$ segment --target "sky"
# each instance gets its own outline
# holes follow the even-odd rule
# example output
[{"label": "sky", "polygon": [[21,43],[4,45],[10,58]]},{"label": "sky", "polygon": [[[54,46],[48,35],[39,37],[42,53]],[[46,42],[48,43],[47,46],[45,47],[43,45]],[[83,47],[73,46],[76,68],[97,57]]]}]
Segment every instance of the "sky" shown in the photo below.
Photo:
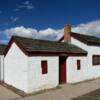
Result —
[{"label": "sky", "polygon": [[69,24],[72,25],[72,31],[81,33],[82,34],[94,35],[95,36],[100,37],[100,0],[0,0],[0,43],[7,43],[11,37],[12,35],[16,35],[21,36],[32,38],[41,39],[56,40],[60,38],[63,34],[63,28],[65,24]]}]

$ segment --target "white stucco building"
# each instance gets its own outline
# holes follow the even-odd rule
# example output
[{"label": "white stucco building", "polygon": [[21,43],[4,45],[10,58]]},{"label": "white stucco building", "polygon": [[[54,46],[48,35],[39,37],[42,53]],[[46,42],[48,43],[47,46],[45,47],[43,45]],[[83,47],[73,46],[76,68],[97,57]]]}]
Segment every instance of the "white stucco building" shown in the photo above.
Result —
[{"label": "white stucco building", "polygon": [[72,32],[71,31],[71,27],[68,25],[64,27],[64,36],[58,41],[53,41],[39,40],[14,36],[11,39],[4,53],[5,54],[4,65],[4,71],[3,76],[4,82],[17,88],[27,93],[35,92],[40,90],[53,88],[59,85],[59,84],[68,83],[74,83],[82,81],[96,78],[100,77],[100,39],[93,36],[84,35]]},{"label": "white stucco building", "polygon": [[3,81],[4,79],[4,51],[6,47],[6,45],[0,44],[0,81]]},{"label": "white stucco building", "polygon": [[57,86],[62,83],[64,83],[67,81],[66,78],[66,60],[69,54],[73,53],[75,57],[76,56],[80,56],[85,57],[87,54],[88,53],[84,50],[78,47],[67,43],[57,42],[48,41],[31,39],[27,38],[17,37],[18,36],[13,36],[8,45],[5,51],[5,58],[4,77],[4,82],[17,88],[27,93],[28,93],[45,89],[53,88]]},{"label": "white stucco building", "polygon": [[[68,83],[72,83],[81,82],[79,81],[94,79],[100,77],[100,39],[96,37],[87,35],[80,34],[72,32],[71,31],[71,27],[72,26],[68,25],[64,27],[64,36],[59,40],[63,42],[68,42],[69,44],[73,44],[83,49],[88,52],[87,56],[83,57],[71,57],[69,56],[66,62],[67,67],[65,68],[67,68],[66,72],[67,70],[67,81]],[[80,68],[78,70],[78,60],[80,64]]]}]

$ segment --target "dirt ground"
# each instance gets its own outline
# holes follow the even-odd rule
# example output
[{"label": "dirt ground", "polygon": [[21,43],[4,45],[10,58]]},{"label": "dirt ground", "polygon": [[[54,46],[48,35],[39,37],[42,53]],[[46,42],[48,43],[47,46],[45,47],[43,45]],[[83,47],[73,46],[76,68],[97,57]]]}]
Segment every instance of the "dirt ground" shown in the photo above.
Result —
[{"label": "dirt ground", "polygon": [[[73,84],[74,85],[68,84],[62,85],[60,89],[55,90],[51,91],[47,91],[47,92],[35,95],[33,95],[28,97],[17,99],[20,100],[72,100],[70,99],[75,98],[83,95],[93,91],[99,88],[100,88],[100,79],[97,79],[97,80],[82,82],[83,83]],[[91,100],[93,99],[89,99],[87,100]]]},{"label": "dirt ground", "polygon": [[0,86],[0,100],[13,100],[19,98],[20,98],[20,96],[10,90],[6,88],[1,85]]},{"label": "dirt ground", "polygon": [[[13,92],[9,89],[0,85],[0,100],[72,100],[70,99],[75,100],[100,100],[100,88],[99,90],[100,86],[100,79],[97,79],[95,80],[83,82],[76,84],[67,84],[59,86],[61,87],[61,88],[48,91],[42,92],[41,94],[41,92],[30,96],[24,97],[21,96]],[[87,94],[91,92],[93,94]],[[91,91],[95,91],[95,92],[93,92]],[[92,99],[89,98],[92,97]],[[78,96],[83,96],[81,97]],[[76,98],[74,99],[71,98]],[[98,90],[96,91],[94,90]],[[88,95],[85,95],[86,94]],[[81,98],[83,99],[80,99]]]},{"label": "dirt ground", "polygon": [[98,89],[94,91],[82,96],[76,98],[70,99],[73,100],[100,100],[100,89]]}]

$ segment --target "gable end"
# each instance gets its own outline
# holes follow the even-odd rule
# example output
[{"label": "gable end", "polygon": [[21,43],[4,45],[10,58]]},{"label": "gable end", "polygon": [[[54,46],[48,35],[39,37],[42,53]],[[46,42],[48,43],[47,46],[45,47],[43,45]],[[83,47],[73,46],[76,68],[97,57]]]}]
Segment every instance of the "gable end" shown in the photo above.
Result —
[{"label": "gable end", "polygon": [[22,44],[17,41],[14,37],[12,37],[9,43],[8,44],[8,45],[5,50],[4,53],[5,57],[6,56],[13,43],[15,43],[21,50],[24,54],[28,56],[28,52],[26,50],[22,45]]}]

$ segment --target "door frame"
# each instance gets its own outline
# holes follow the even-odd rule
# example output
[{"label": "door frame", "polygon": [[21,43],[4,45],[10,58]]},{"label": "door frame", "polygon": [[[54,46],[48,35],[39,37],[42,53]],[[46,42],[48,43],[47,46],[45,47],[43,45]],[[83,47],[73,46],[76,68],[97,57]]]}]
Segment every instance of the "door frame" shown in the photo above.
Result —
[{"label": "door frame", "polygon": [[66,65],[66,61],[67,57],[65,56],[59,56],[59,84],[65,84],[67,82],[67,78]]}]

